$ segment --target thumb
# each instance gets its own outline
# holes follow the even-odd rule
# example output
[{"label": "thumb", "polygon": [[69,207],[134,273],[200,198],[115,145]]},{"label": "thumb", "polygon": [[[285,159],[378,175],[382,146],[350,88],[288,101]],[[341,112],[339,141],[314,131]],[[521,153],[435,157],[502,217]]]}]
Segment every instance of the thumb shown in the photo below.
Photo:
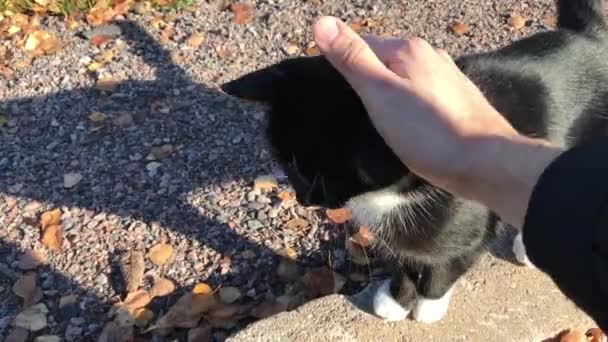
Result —
[{"label": "thumb", "polygon": [[313,34],[317,45],[325,57],[347,80],[356,91],[360,92],[364,92],[370,87],[375,85],[375,81],[382,80],[386,81],[396,76],[385,66],[365,41],[346,24],[334,17],[325,16],[316,21],[313,27]]}]

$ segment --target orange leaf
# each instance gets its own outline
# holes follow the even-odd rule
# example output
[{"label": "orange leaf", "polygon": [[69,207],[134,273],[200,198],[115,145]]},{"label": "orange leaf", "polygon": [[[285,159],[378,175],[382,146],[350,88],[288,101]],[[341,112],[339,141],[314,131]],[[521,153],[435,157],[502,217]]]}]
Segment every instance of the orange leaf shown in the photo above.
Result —
[{"label": "orange leaf", "polygon": [[42,233],[41,242],[47,247],[56,252],[60,252],[62,248],[63,238],[63,227],[60,225],[53,225],[46,228]]},{"label": "orange leaf", "polygon": [[305,50],[305,54],[308,56],[315,56],[320,55],[320,51],[318,47],[314,46],[312,47],[310,47]]},{"label": "orange leaf", "polygon": [[363,226],[361,226],[356,234],[351,237],[351,240],[359,245],[363,247],[368,247],[374,239],[374,238],[372,234],[367,227]]},{"label": "orange leaf", "polygon": [[526,21],[520,14],[516,13],[511,13],[508,19],[507,18],[507,23],[512,29],[517,30],[521,29],[522,28],[526,25]]},{"label": "orange leaf", "polygon": [[158,266],[161,266],[165,264],[173,254],[173,246],[166,244],[158,244],[150,249],[149,253],[149,257],[152,262]]},{"label": "orange leaf", "polygon": [[346,222],[352,219],[352,215],[349,209],[343,208],[339,208],[341,209],[328,209],[326,210],[326,214],[331,223],[336,224],[341,224]]},{"label": "orange leaf", "polygon": [[308,221],[304,219],[300,218],[296,218],[289,221],[285,224],[285,228],[294,231],[301,231],[307,228],[309,225]]},{"label": "orange leaf", "polygon": [[230,5],[230,9],[234,14],[233,18],[233,22],[242,25],[246,24],[250,22],[252,18],[252,6],[248,4],[242,3],[236,3]]},{"label": "orange leaf", "polygon": [[108,41],[112,38],[109,37],[104,35],[97,35],[90,38],[90,43],[95,46],[99,46]]},{"label": "orange leaf", "polygon": [[467,33],[471,30],[469,28],[466,24],[459,22],[454,22],[450,27],[451,31],[458,35],[462,35]]},{"label": "orange leaf", "polygon": [[289,201],[293,199],[293,196],[291,192],[287,190],[283,190],[277,194],[277,198],[281,199],[283,201]]},{"label": "orange leaf", "polygon": [[40,221],[41,227],[43,230],[50,226],[57,225],[61,224],[61,216],[62,214],[61,209],[58,208],[53,210],[42,213],[40,217]]}]

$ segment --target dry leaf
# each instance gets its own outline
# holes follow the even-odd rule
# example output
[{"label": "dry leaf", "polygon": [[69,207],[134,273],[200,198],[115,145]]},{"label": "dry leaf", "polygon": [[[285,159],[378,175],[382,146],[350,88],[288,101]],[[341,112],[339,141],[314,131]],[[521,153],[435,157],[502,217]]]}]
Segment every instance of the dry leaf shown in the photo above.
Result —
[{"label": "dry leaf", "polygon": [[219,294],[220,300],[224,303],[229,304],[234,302],[240,298],[241,297],[241,293],[239,289],[235,287],[223,287],[219,289]]},{"label": "dry leaf", "polygon": [[294,196],[293,195],[290,191],[286,190],[283,190],[277,194],[277,198],[281,199],[281,201],[285,202],[293,200]]},{"label": "dry leaf", "polygon": [[63,240],[63,227],[60,225],[54,225],[49,227],[48,227],[42,232],[41,241],[46,247],[56,252],[60,252],[62,248]]},{"label": "dry leaf", "polygon": [[[94,57],[95,61],[99,64],[94,71],[98,69],[103,66],[103,65],[108,63],[111,62],[115,55],[115,51],[111,49],[103,52],[104,53],[99,54]],[[92,63],[89,67],[94,69],[94,67],[91,67]]]},{"label": "dry leaf", "polygon": [[361,31],[363,27],[363,23],[359,21],[355,21],[348,24],[348,25],[352,30],[356,32],[360,32]]},{"label": "dry leaf", "polygon": [[126,286],[126,292],[132,292],[137,291],[140,286],[142,282],[144,277],[145,263],[144,256],[143,252],[139,251],[131,251],[129,259],[128,266],[124,268],[124,275]]},{"label": "dry leaf", "polygon": [[47,325],[47,318],[46,316],[49,312],[45,304],[41,303],[29,307],[17,315],[13,323],[15,326],[24,328],[30,331],[38,331],[45,328]]},{"label": "dry leaf", "polygon": [[106,92],[114,92],[118,89],[119,85],[119,82],[113,79],[109,78],[104,78],[96,81],[94,88],[101,91]]},{"label": "dry leaf", "polygon": [[469,32],[471,32],[470,31],[469,27],[465,24],[460,22],[454,22],[450,27],[451,31],[456,34],[459,35],[463,35]]},{"label": "dry leaf", "polygon": [[204,35],[201,33],[196,32],[192,34],[187,38],[185,42],[187,46],[191,48],[196,49],[200,47],[204,41]]},{"label": "dry leaf", "polygon": [[99,123],[105,121],[108,117],[109,116],[104,113],[100,112],[92,112],[88,117],[89,120],[95,123]]},{"label": "dry leaf", "polygon": [[161,160],[166,158],[172,154],[175,150],[175,148],[170,144],[165,144],[165,145],[154,147],[151,150],[150,156],[147,158],[150,160]]},{"label": "dry leaf", "polygon": [[308,56],[316,56],[320,55],[320,51],[318,47],[314,46],[312,47],[310,47],[305,50],[305,54]]},{"label": "dry leaf", "polygon": [[175,290],[175,286],[172,281],[161,277],[155,276],[154,279],[154,283],[152,287],[149,292],[151,297],[160,297],[165,296],[171,293]]},{"label": "dry leaf", "polygon": [[326,210],[326,214],[330,222],[334,224],[341,224],[346,222],[352,219],[352,214],[349,209],[345,208],[342,208],[338,209],[328,209]]},{"label": "dry leaf", "polygon": [[211,338],[211,331],[212,327],[208,324],[207,323],[203,323],[197,327],[190,330],[188,332],[187,342],[209,342]]},{"label": "dry leaf", "polygon": [[83,178],[83,176],[79,173],[65,173],[63,179],[63,187],[66,188],[72,188],[78,184]]},{"label": "dry leaf", "polygon": [[285,52],[289,55],[294,55],[298,53],[299,52],[299,48],[297,44],[292,43],[288,43],[287,47],[285,48]]},{"label": "dry leaf", "polygon": [[216,52],[218,55],[218,57],[225,60],[230,58],[233,56],[234,50],[231,45],[227,44],[223,44],[225,45],[218,46],[215,48]]},{"label": "dry leaf", "polygon": [[173,254],[173,247],[168,244],[158,244],[150,249],[149,253],[149,257],[152,262],[158,266],[161,266],[165,264]]},{"label": "dry leaf", "polygon": [[35,269],[45,262],[46,257],[43,251],[39,250],[34,250],[28,249],[19,259],[17,263],[17,267],[22,270],[31,270]]},{"label": "dry leaf", "polygon": [[276,178],[274,176],[268,175],[263,175],[265,176],[261,176],[257,177],[254,181],[254,185],[253,186],[254,190],[266,190],[273,189],[278,187],[278,183]]},{"label": "dry leaf", "polygon": [[325,267],[317,267],[319,268],[310,269],[306,272],[302,278],[302,282],[306,287],[311,295],[315,297],[328,295],[333,293],[335,288],[334,281],[334,277],[333,273],[329,268]]},{"label": "dry leaf", "polygon": [[86,16],[86,19],[89,24],[93,26],[98,26],[102,24],[106,23],[110,21],[115,17],[119,15],[125,14],[130,8],[133,0],[98,0],[94,6],[89,10]]},{"label": "dry leaf", "polygon": [[103,67],[103,64],[98,62],[93,62],[87,66],[87,70],[90,72],[94,72]]},{"label": "dry leaf", "polygon": [[270,299],[263,302],[251,310],[251,315],[256,318],[263,319],[287,310],[287,305],[274,299]]},{"label": "dry leaf", "polygon": [[59,225],[61,222],[62,211],[58,208],[56,208],[56,209],[45,212],[41,214],[40,218],[40,222],[42,230],[46,229],[47,227],[55,225]]},{"label": "dry leaf", "polygon": [[24,328],[20,327],[14,327],[10,332],[6,337],[6,338],[5,342],[26,342],[29,334],[28,330]]},{"label": "dry leaf", "polygon": [[252,6],[248,4],[242,3],[235,3],[230,5],[230,9],[234,14],[233,18],[233,22],[242,25],[246,24],[250,22],[252,18]]},{"label": "dry leaf", "polygon": [[205,284],[197,284],[190,293],[187,293],[178,299],[178,301],[170,308],[168,312],[157,321],[156,324],[149,328],[147,331],[172,328],[194,328],[204,314],[217,306],[217,301],[210,287]]},{"label": "dry leaf", "polygon": [[295,218],[285,223],[285,228],[296,232],[304,230],[308,228],[309,224],[305,219],[299,218]]},{"label": "dry leaf", "polygon": [[294,249],[290,247],[286,247],[282,252],[282,255],[292,260],[298,259],[297,258],[297,253]]},{"label": "dry leaf", "polygon": [[237,304],[225,303],[219,303],[214,309],[209,312],[207,316],[212,319],[223,320],[233,319],[238,316],[243,306]]},{"label": "dry leaf", "polygon": [[148,292],[144,290],[139,290],[134,292],[129,293],[123,302],[119,303],[118,307],[125,310],[129,313],[134,314],[137,309],[144,307],[153,299]]},{"label": "dry leaf", "polygon": [[140,308],[135,311],[134,316],[135,320],[135,324],[139,327],[142,328],[148,325],[149,322],[154,318],[154,314],[151,310],[144,308]]},{"label": "dry leaf", "polygon": [[98,47],[103,44],[112,39],[111,38],[111,37],[103,35],[94,35],[96,36],[92,36],[89,40],[92,45]]},{"label": "dry leaf", "polygon": [[13,292],[19,297],[23,299],[23,306],[26,307],[30,306],[38,302],[42,299],[43,294],[41,289],[36,285],[36,273],[30,273],[21,276],[14,284],[12,288]]},{"label": "dry leaf", "polygon": [[359,245],[363,247],[368,247],[374,239],[373,235],[372,234],[366,226],[361,226],[358,232],[350,238],[352,241]]},{"label": "dry leaf", "polygon": [[508,19],[507,18],[507,23],[512,29],[517,30],[521,29],[522,28],[526,25],[526,21],[520,14],[516,13],[511,13]]}]

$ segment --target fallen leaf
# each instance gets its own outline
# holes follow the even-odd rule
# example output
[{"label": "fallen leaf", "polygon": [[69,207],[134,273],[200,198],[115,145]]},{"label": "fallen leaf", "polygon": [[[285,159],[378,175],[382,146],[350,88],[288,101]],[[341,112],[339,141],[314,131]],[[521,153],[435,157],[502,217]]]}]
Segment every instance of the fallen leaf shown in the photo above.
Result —
[{"label": "fallen leaf", "polygon": [[61,340],[59,336],[53,335],[43,335],[36,337],[36,338],[35,342],[60,342]]},{"label": "fallen leaf", "polygon": [[161,160],[166,158],[172,154],[175,150],[172,144],[165,144],[165,145],[154,147],[151,150],[150,156],[149,156],[148,160]]},{"label": "fallen leaf", "polygon": [[363,23],[359,21],[355,21],[348,24],[348,25],[352,30],[356,32],[360,32],[361,31],[363,27]]},{"label": "fallen leaf", "polygon": [[132,292],[137,291],[141,284],[143,280],[144,276],[145,266],[144,253],[140,251],[131,251],[130,254],[128,264],[124,269],[124,275],[126,286],[126,292]]},{"label": "fallen leaf", "polygon": [[24,328],[30,331],[38,331],[45,328],[47,325],[47,315],[49,311],[44,303],[41,303],[34,305],[27,308],[16,316],[13,323],[15,326]]},{"label": "fallen leaf", "polygon": [[63,187],[66,188],[72,188],[76,186],[83,178],[83,176],[79,173],[65,173],[63,179]]},{"label": "fallen leaf", "polygon": [[149,252],[149,257],[152,262],[158,266],[161,266],[165,264],[173,254],[173,247],[168,244],[163,244],[161,243],[151,248]]},{"label": "fallen leaf", "polygon": [[234,3],[230,5],[230,10],[234,15],[232,20],[236,23],[242,25],[246,24],[250,22],[252,18],[252,6],[248,4],[242,3]]},{"label": "fallen leaf", "polygon": [[135,311],[134,315],[135,321],[135,323],[138,327],[142,328],[148,325],[148,324],[154,317],[154,313],[150,310],[146,308],[140,308]]},{"label": "fallen leaf", "polygon": [[357,244],[363,247],[367,247],[371,244],[374,239],[373,235],[372,234],[366,226],[361,226],[356,234],[353,235],[350,239]]},{"label": "fallen leaf", "polygon": [[291,281],[295,281],[299,278],[301,274],[301,270],[297,263],[293,261],[289,260],[281,260],[277,268],[277,276],[285,280]]},{"label": "fallen leaf", "polygon": [[13,66],[18,69],[22,69],[26,68],[30,66],[33,58],[27,57],[26,58],[19,60],[13,63]]},{"label": "fallen leaf", "polygon": [[104,113],[100,112],[92,112],[88,117],[89,120],[95,123],[100,123],[104,121],[108,118],[108,115]]},{"label": "fallen leaf", "polygon": [[228,303],[219,303],[214,309],[209,312],[206,316],[213,319],[224,320],[235,318],[235,316],[238,316],[242,308],[241,305]]},{"label": "fallen leaf", "polygon": [[205,323],[203,323],[197,327],[190,330],[188,332],[187,342],[209,342],[211,338],[211,332],[212,328],[209,324]]},{"label": "fallen leaf", "polygon": [[302,282],[306,287],[311,295],[315,297],[328,295],[333,293],[335,288],[334,281],[334,277],[333,273],[329,268],[325,267],[316,267],[318,268],[308,269],[302,278]]},{"label": "fallen leaf", "polygon": [[148,13],[152,10],[152,3],[148,1],[138,1],[133,5],[133,9],[137,14],[144,15]]},{"label": "fallen leaf", "polygon": [[556,27],[556,23],[557,21],[555,16],[546,16],[542,18],[541,17],[540,21],[546,28],[553,29]]},{"label": "fallen leaf", "polygon": [[99,337],[98,338],[97,342],[114,342],[133,341],[133,326],[120,326],[114,322],[108,322],[104,327]]},{"label": "fallen leaf", "polygon": [[276,178],[273,176],[269,175],[266,175],[262,176],[258,176],[258,177],[254,179],[254,183],[253,186],[254,190],[266,190],[273,189],[278,187],[278,183]]},{"label": "fallen leaf", "polygon": [[292,43],[288,43],[286,49],[285,47],[285,52],[289,55],[296,55],[300,50],[297,44]]},{"label": "fallen leaf", "polygon": [[100,68],[104,65],[111,62],[114,58],[115,54],[114,50],[110,49],[111,50],[107,50],[102,53],[95,56],[94,59],[99,64],[94,66],[96,67],[92,67],[92,65],[89,66],[89,69],[95,69],[89,71],[94,71]]},{"label": "fallen leaf", "polygon": [[259,305],[255,307],[251,310],[251,315],[256,318],[261,319],[266,318],[284,311],[287,310],[287,305],[274,299],[270,299],[263,302]]},{"label": "fallen leaf", "polygon": [[511,13],[507,20],[507,24],[514,30],[518,30],[522,28],[526,25],[526,21],[520,14],[516,13]]},{"label": "fallen leaf", "polygon": [[309,223],[305,219],[299,218],[295,218],[285,223],[285,228],[296,232],[304,230],[309,227]]},{"label": "fallen leaf", "polygon": [[69,295],[63,296],[62,296],[59,301],[59,309],[62,309],[68,306],[74,305],[77,304],[78,295],[74,294]]},{"label": "fallen leaf", "polygon": [[89,40],[92,45],[98,47],[103,44],[112,39],[111,38],[111,37],[103,35],[95,35],[97,36],[92,36]]},{"label": "fallen leaf", "polygon": [[28,330],[24,328],[20,327],[14,327],[10,332],[6,337],[6,338],[5,342],[26,342],[29,334]]},{"label": "fallen leaf", "polygon": [[48,211],[45,212],[41,214],[40,218],[40,222],[42,230],[46,229],[47,227],[55,225],[60,225],[61,221],[62,212],[60,208],[56,208],[56,209]]},{"label": "fallen leaf", "polygon": [[330,222],[334,224],[341,224],[346,222],[352,219],[352,213],[346,208],[341,208],[339,209],[328,209],[326,210],[326,214]]},{"label": "fallen leaf", "polygon": [[41,250],[34,250],[28,249],[19,259],[17,263],[17,267],[22,270],[26,271],[35,269],[45,262],[46,258],[45,253]]},{"label": "fallen leaf", "polygon": [[241,293],[239,289],[235,287],[223,287],[219,289],[219,294],[220,300],[224,303],[229,304],[234,302],[240,298],[241,297]]},{"label": "fallen leaf", "polygon": [[298,259],[297,258],[297,253],[294,249],[290,247],[286,247],[282,252],[282,255],[292,260]]},{"label": "fallen leaf", "polygon": [[89,24],[93,26],[98,26],[106,23],[110,21],[117,16],[124,14],[130,9],[133,2],[133,0],[110,0],[106,1],[97,1],[93,7],[89,9],[86,15],[86,19]]},{"label": "fallen leaf", "polygon": [[21,276],[13,285],[12,289],[15,294],[19,297],[23,299],[23,306],[26,307],[30,306],[38,302],[42,299],[43,294],[41,289],[37,286],[36,281],[36,273],[29,273]]},{"label": "fallen leaf", "polygon": [[234,50],[232,46],[228,44],[226,44],[219,46],[215,47],[216,52],[219,58],[225,60],[226,60],[232,57],[234,53]]},{"label": "fallen leaf", "polygon": [[125,309],[128,312],[134,314],[137,309],[144,307],[153,299],[148,292],[144,290],[137,290],[137,291],[129,293],[126,297],[124,301],[119,304],[119,308]]},{"label": "fallen leaf", "polygon": [[315,46],[311,47],[310,47],[305,50],[305,54],[308,56],[317,56],[321,54],[319,48]]},{"label": "fallen leaf", "polygon": [[87,66],[87,70],[90,72],[94,72],[103,67],[103,64],[98,62],[93,62]]},{"label": "fallen leaf", "polygon": [[61,338],[58,337],[60,336],[52,335],[43,335],[36,337],[36,342],[61,342]]},{"label": "fallen leaf", "polygon": [[191,292],[186,294],[179,298],[177,302],[171,307],[167,313],[163,316],[152,326],[146,330],[147,332],[153,330],[173,328],[193,328],[197,326],[199,321],[204,314],[216,307],[218,303],[210,287],[205,284],[200,283],[195,286]]},{"label": "fallen leaf", "polygon": [[41,241],[43,245],[52,250],[56,252],[60,252],[62,248],[63,240],[63,227],[60,225],[55,225],[48,227],[42,232]]},{"label": "fallen leaf", "polygon": [[155,276],[154,279],[154,283],[152,287],[149,291],[151,297],[160,297],[165,296],[171,293],[175,290],[175,286],[172,281],[161,277]]},{"label": "fallen leaf", "polygon": [[104,78],[97,80],[94,86],[94,88],[100,91],[107,92],[114,92],[118,89],[119,85],[119,82],[113,79],[109,78]]},{"label": "fallen leaf", "polygon": [[456,34],[459,35],[463,35],[469,32],[471,32],[470,31],[469,27],[465,24],[460,22],[454,22],[450,27],[451,31]]},{"label": "fallen leaf", "polygon": [[278,197],[281,201],[285,202],[293,200],[294,198],[293,194],[289,191],[287,190],[283,190],[277,194],[277,199]]},{"label": "fallen leaf", "polygon": [[196,49],[200,47],[204,41],[204,36],[202,33],[196,32],[194,33],[193,33],[187,38],[185,42],[187,46],[191,48]]}]

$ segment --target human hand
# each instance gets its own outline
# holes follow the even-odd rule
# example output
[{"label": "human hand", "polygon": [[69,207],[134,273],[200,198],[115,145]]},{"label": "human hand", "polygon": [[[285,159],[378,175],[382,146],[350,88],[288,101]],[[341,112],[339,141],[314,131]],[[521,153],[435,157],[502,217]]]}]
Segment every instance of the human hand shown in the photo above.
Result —
[{"label": "human hand", "polygon": [[[532,189],[543,170],[559,151],[548,146],[546,142],[523,137],[493,108],[480,91],[459,69],[446,52],[436,50],[423,40],[415,38],[406,40],[370,38],[365,41],[340,20],[324,16],[314,24],[313,31],[317,45],[328,60],[347,80],[361,99],[375,127],[395,153],[410,170],[435,185],[462,196],[480,201],[496,211],[509,223],[519,226],[522,221]],[[539,161],[531,166],[530,159]]]}]

